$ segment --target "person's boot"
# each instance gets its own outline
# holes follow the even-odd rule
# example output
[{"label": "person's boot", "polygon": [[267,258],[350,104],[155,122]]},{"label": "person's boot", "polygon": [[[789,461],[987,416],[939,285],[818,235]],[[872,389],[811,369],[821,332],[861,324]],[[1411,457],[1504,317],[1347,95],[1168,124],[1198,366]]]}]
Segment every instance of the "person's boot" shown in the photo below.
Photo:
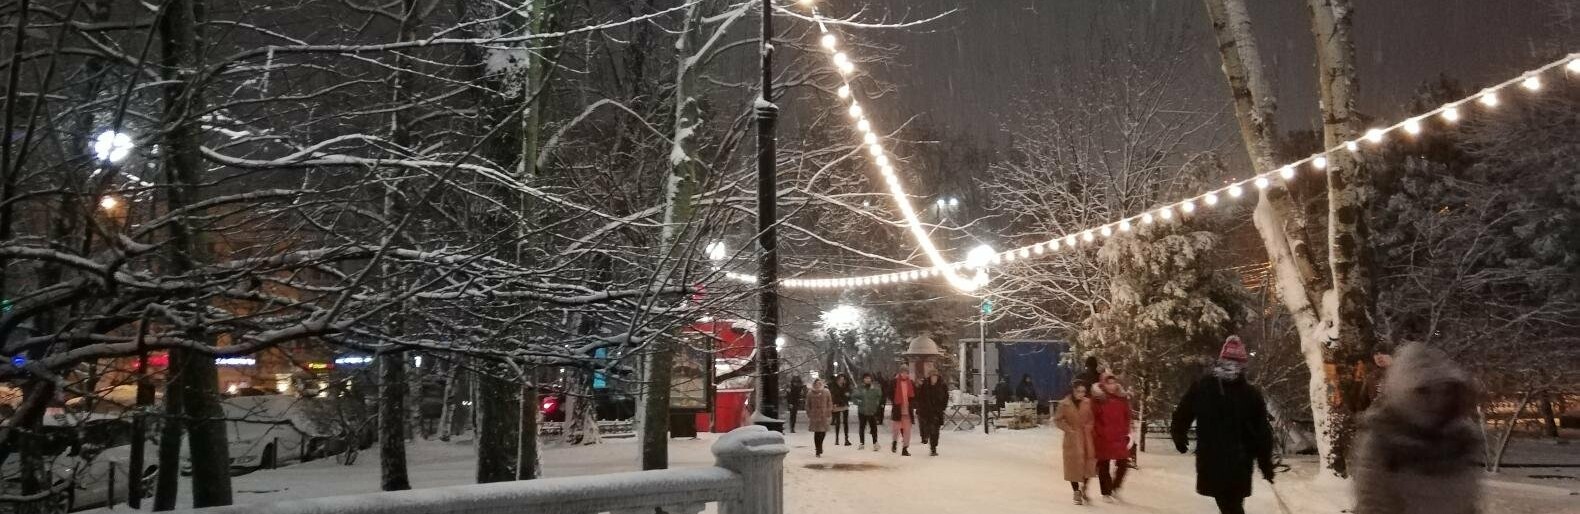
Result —
[{"label": "person's boot", "polygon": [[873,450],[874,452],[878,452],[880,447],[880,443],[875,442],[873,445]]},{"label": "person's boot", "polygon": [[1083,505],[1083,498],[1082,494],[1079,490],[1073,491],[1073,500],[1075,505]]},{"label": "person's boot", "polygon": [[937,448],[936,444],[934,444],[930,446],[930,456],[934,457],[938,456]]},{"label": "person's boot", "polygon": [[907,446],[902,449],[901,455],[904,456],[911,456],[911,455],[908,451],[908,446]]},{"label": "person's boot", "polygon": [[898,442],[896,441],[891,441],[891,453],[893,453],[897,452],[898,448]]}]

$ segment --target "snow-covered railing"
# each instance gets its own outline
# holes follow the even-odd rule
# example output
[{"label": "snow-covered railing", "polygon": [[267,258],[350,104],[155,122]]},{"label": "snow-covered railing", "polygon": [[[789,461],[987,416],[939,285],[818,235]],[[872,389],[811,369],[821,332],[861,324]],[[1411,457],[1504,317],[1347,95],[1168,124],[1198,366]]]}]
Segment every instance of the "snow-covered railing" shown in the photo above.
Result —
[{"label": "snow-covered railing", "polygon": [[185,512],[192,514],[514,514],[544,513],[571,514],[613,513],[617,514],[652,513],[656,507],[670,514],[699,514],[708,503],[716,503],[720,514],[781,514],[783,510],[783,460],[788,451],[781,434],[756,426],[746,426],[726,434],[711,447],[717,461],[714,467],[648,471],[460,486],[288,501],[284,502],[199,509]]}]

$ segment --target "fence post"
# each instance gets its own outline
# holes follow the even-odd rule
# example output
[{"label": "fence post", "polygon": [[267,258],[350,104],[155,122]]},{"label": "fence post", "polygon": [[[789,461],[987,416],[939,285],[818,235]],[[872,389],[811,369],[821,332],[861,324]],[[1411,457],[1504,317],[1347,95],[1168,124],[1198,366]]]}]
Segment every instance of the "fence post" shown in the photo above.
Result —
[{"label": "fence post", "polygon": [[719,514],[783,514],[783,461],[788,449],[781,434],[756,425],[751,425],[735,429],[718,440],[712,447],[717,466],[730,470],[742,478],[743,488],[737,501],[720,503]]}]

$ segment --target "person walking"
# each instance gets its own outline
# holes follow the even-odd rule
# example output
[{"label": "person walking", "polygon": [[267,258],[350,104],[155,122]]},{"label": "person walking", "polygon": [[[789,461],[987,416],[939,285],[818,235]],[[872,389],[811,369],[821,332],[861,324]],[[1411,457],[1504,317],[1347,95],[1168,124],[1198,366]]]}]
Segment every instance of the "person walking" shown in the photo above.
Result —
[{"label": "person walking", "polygon": [[1094,426],[1094,417],[1087,384],[1078,380],[1073,383],[1070,395],[1058,402],[1054,416],[1054,423],[1063,432],[1062,445],[1063,476],[1071,485],[1074,492],[1074,504],[1079,505],[1092,503],[1088,494],[1088,483],[1091,477],[1096,476],[1096,457],[1093,438]]},{"label": "person walking", "polygon": [[822,379],[814,379],[813,383],[806,395],[806,406],[808,427],[813,435],[817,458],[823,454],[823,444],[830,425],[832,414],[832,395]]},{"label": "person walking", "polygon": [[797,424],[797,411],[803,407],[804,395],[806,391],[806,386],[798,374],[790,380],[786,396],[789,406],[788,410],[789,420],[788,428],[790,433],[795,433]]},{"label": "person walking", "polygon": [[1249,356],[1239,336],[1230,336],[1223,345],[1217,362],[1209,375],[1194,383],[1173,413],[1171,434],[1177,450],[1182,454],[1188,452],[1188,436],[1192,424],[1196,425],[1197,443],[1195,465],[1197,474],[1196,489],[1199,494],[1214,498],[1222,514],[1244,514],[1243,501],[1251,494],[1253,463],[1260,468],[1263,478],[1271,483],[1274,477],[1272,463],[1272,432],[1263,396],[1245,377]]},{"label": "person walking", "polygon": [[878,429],[883,413],[883,390],[876,382],[871,373],[864,373],[863,378],[863,386],[854,393],[858,416],[858,438],[861,443],[857,450],[865,449],[867,443],[866,438],[869,429],[874,453],[879,450]]},{"label": "person walking", "polygon": [[[910,377],[909,370],[902,367],[895,378],[891,398],[892,409],[891,418],[892,422],[891,431],[891,453],[899,451],[902,456],[910,456],[908,449],[911,437],[911,429],[915,415],[915,386]],[[903,438],[903,447],[900,445]]]},{"label": "person walking", "polygon": [[1438,350],[1414,343],[1400,348],[1382,382],[1382,391],[1371,409],[1363,415],[1352,468],[1357,504],[1353,512],[1357,514],[1474,514],[1479,512],[1481,467],[1476,463],[1482,452],[1480,433],[1472,416],[1477,394],[1469,375]]},{"label": "person walking", "polygon": [[930,449],[930,456],[936,456],[940,433],[949,399],[948,387],[942,380],[937,371],[931,371],[924,382],[920,387],[917,396],[917,411],[921,427],[922,438]]},{"label": "person walking", "polygon": [[1097,475],[1101,494],[1106,501],[1117,501],[1117,494],[1123,483],[1128,468],[1131,422],[1131,407],[1126,394],[1118,378],[1110,374],[1105,374],[1099,386],[1093,389],[1094,444],[1096,455]]},{"label": "person walking", "polygon": [[850,380],[846,374],[839,374],[835,378],[833,383],[828,388],[831,396],[833,413],[832,424],[834,435],[834,445],[839,445],[840,433],[844,434],[844,446],[850,446],[848,420],[851,386]]}]

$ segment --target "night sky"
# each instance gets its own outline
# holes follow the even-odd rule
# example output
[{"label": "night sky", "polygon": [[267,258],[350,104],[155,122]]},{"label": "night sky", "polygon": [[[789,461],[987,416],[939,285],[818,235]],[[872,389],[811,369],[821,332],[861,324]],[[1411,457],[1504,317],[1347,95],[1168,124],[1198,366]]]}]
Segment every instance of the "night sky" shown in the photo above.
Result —
[{"label": "night sky", "polygon": [[[1000,144],[1008,140],[1017,99],[1026,99],[1064,69],[1060,63],[1079,58],[1098,39],[1139,27],[1154,28],[1184,27],[1202,55],[1180,87],[1182,91],[1205,91],[1220,95],[1227,113],[1228,97],[1201,0],[887,0],[887,7],[868,7],[863,18],[919,19],[956,8],[959,12],[922,29],[867,30],[862,34],[898,44],[898,52],[892,65],[872,70],[879,78],[899,85],[898,94],[883,100],[891,115],[923,113],[931,123]],[[1420,85],[1444,73],[1471,85],[1493,82],[1576,49],[1577,20],[1563,21],[1562,10],[1580,11],[1578,0],[1357,0],[1355,40],[1361,92],[1358,106],[1367,116],[1399,117]],[[1278,88],[1282,129],[1315,128],[1318,111],[1312,37],[1304,0],[1254,0],[1249,2],[1267,67]]]}]

